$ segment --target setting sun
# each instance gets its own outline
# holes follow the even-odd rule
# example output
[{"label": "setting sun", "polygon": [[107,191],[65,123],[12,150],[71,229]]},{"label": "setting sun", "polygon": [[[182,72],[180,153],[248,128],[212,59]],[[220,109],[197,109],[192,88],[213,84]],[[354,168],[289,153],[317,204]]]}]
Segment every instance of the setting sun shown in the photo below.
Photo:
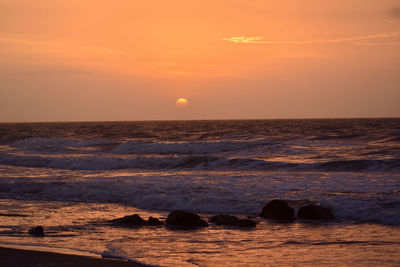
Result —
[{"label": "setting sun", "polygon": [[176,106],[180,108],[183,108],[187,106],[188,104],[188,103],[187,99],[183,98],[180,98],[176,100]]}]

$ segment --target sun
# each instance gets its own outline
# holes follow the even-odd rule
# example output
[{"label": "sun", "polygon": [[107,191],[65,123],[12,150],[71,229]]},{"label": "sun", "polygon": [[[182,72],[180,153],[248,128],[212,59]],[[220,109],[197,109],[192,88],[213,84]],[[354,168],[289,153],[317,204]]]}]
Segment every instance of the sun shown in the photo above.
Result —
[{"label": "sun", "polygon": [[189,103],[187,99],[184,98],[180,98],[176,100],[176,106],[180,108],[184,108],[187,107],[187,106]]}]

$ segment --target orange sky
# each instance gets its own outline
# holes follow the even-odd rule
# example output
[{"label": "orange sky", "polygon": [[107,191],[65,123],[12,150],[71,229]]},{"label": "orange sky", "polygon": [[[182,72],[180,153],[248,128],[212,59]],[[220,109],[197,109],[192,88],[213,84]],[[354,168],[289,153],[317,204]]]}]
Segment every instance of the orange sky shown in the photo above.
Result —
[{"label": "orange sky", "polygon": [[[0,121],[152,120],[165,119],[229,119],[278,118],[365,117],[400,117],[400,2],[396,0],[256,0],[252,1],[226,0],[171,0],[167,1],[101,0],[70,1],[52,0],[0,0]],[[188,98],[190,105],[183,109],[176,107],[175,100],[181,97]]]}]

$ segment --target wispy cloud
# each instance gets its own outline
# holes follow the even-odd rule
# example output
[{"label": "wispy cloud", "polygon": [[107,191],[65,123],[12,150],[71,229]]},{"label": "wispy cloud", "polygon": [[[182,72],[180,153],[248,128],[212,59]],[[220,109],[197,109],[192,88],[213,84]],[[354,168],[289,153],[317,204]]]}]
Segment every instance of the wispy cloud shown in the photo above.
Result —
[{"label": "wispy cloud", "polygon": [[343,38],[329,39],[300,40],[283,40],[279,41],[271,40],[267,40],[263,37],[259,36],[251,37],[240,36],[238,37],[222,38],[222,40],[227,41],[238,44],[272,44],[270,45],[279,44],[295,44],[299,45],[316,44],[324,44],[347,43],[353,43],[357,45],[395,45],[400,44],[400,32],[386,32],[384,33],[380,33],[368,35],[356,36]]},{"label": "wispy cloud", "polygon": [[221,40],[228,41],[235,43],[263,43],[263,37],[258,37],[260,36],[254,37],[250,37],[238,36],[240,37],[236,37],[224,38]]}]

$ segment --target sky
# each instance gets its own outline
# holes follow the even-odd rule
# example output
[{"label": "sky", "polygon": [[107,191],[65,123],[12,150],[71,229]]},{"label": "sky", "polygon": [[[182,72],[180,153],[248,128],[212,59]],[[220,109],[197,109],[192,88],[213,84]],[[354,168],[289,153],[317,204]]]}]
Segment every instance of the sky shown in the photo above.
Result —
[{"label": "sky", "polygon": [[[400,117],[400,0],[148,0],[144,1],[128,0],[0,0],[0,122],[75,121],[225,119],[335,118],[354,117]],[[175,103],[178,98],[186,98],[189,104],[178,108]]]}]

